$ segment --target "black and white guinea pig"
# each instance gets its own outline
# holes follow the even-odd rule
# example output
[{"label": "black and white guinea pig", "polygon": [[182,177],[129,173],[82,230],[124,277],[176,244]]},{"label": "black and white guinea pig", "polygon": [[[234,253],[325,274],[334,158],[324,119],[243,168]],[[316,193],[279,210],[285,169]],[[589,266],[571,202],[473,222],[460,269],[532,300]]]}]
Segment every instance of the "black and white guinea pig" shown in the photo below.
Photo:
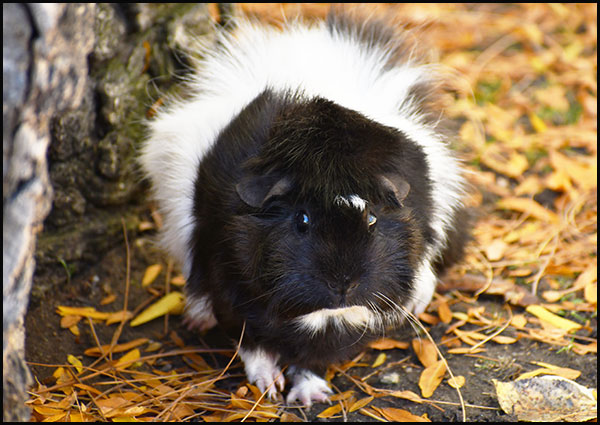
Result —
[{"label": "black and white guinea pig", "polygon": [[448,136],[440,130],[440,113],[431,107],[439,81],[433,66],[417,63],[405,39],[385,23],[332,12],[326,20],[306,24],[296,20],[278,29],[241,19],[232,33],[220,29],[215,46],[205,47],[188,87],[189,100],[175,100],[149,123],[149,136],[142,149],[141,164],[150,180],[164,220],[162,239],[165,248],[181,262],[187,281],[187,315],[197,328],[207,329],[219,323],[236,339],[244,328],[240,352],[248,379],[273,398],[284,389],[285,378],[291,383],[287,403],[326,401],[331,390],[320,376],[330,364],[348,359],[367,344],[403,322],[404,309],[419,314],[432,299],[438,274],[461,255],[467,232],[464,224],[463,185],[459,163],[447,148]]}]

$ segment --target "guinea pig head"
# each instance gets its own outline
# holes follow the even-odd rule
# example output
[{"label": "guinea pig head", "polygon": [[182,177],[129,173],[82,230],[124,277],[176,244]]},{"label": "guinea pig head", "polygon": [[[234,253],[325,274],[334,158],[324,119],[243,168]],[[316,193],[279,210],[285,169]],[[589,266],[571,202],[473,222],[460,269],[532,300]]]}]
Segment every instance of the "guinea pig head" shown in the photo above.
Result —
[{"label": "guinea pig head", "polygon": [[255,213],[239,216],[236,221],[236,250],[240,267],[247,274],[244,279],[253,299],[262,304],[271,316],[289,319],[322,309],[335,309],[356,306],[367,307],[375,313],[383,313],[398,309],[398,305],[408,298],[412,289],[415,266],[418,260],[422,242],[412,222],[411,210],[403,204],[410,191],[410,185],[399,175],[383,174],[375,177],[377,193],[373,195],[353,193],[324,197],[315,192],[308,195],[298,189],[299,184],[290,176],[272,175],[246,176],[236,186],[236,192],[244,203],[255,209]]}]

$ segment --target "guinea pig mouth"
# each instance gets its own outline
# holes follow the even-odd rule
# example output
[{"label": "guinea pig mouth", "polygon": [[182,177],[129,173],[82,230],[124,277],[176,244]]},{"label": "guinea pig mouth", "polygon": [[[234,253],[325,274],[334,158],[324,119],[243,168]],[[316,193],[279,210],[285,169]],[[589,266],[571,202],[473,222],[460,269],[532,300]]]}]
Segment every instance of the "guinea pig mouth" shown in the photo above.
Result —
[{"label": "guinea pig mouth", "polygon": [[335,308],[328,308],[322,309],[297,317],[294,321],[299,328],[307,331],[312,334],[316,333],[323,330],[329,325],[357,328],[371,327],[376,319],[373,312],[365,306],[354,306]]}]

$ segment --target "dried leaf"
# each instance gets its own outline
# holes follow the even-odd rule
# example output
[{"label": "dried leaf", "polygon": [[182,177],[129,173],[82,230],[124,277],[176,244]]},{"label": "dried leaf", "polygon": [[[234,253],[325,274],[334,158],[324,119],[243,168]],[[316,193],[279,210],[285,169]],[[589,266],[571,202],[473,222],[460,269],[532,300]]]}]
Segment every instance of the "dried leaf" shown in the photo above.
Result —
[{"label": "dried leaf", "polygon": [[508,246],[504,241],[500,239],[496,239],[490,244],[485,248],[485,253],[487,258],[491,261],[497,261],[503,258]]},{"label": "dried leaf", "polygon": [[[127,343],[115,345],[112,350],[112,353],[117,353],[127,351],[139,346],[150,341],[146,338],[139,338],[134,340]],[[101,356],[101,350],[97,347],[93,347],[84,351],[84,354],[88,356]],[[101,349],[105,352],[109,350],[110,345],[103,345]]]},{"label": "dried leaf", "polygon": [[386,358],[386,354],[384,353],[380,353],[377,357],[373,364],[370,366],[373,368],[375,368],[381,365],[385,362]]},{"label": "dried leaf", "polygon": [[91,307],[78,307],[58,306],[57,311],[61,316],[72,315],[87,317],[94,319],[104,320],[108,317],[110,313],[98,312],[95,308]]},{"label": "dried leaf", "polygon": [[373,396],[369,396],[361,399],[355,402],[349,407],[348,412],[353,412],[362,408],[368,405],[374,398]]},{"label": "dried leaf", "polygon": [[339,413],[342,409],[342,405],[338,403],[329,407],[317,415],[318,418],[329,418]]},{"label": "dried leaf", "polygon": [[597,402],[593,390],[584,387],[570,380],[557,376],[542,376],[510,382],[501,382],[493,379],[500,406],[504,412],[516,415],[519,421],[551,422],[564,421],[585,421],[597,418]]},{"label": "dried leaf", "polygon": [[438,356],[435,345],[429,340],[419,339],[416,338],[412,340],[412,348],[422,364],[427,368],[437,362]]},{"label": "dried leaf", "polygon": [[185,297],[181,292],[174,291],[166,295],[139,314],[135,319],[131,321],[130,326],[134,327],[142,324],[167,314],[176,314],[173,312],[178,312],[182,311],[184,307]]},{"label": "dried leaf", "polygon": [[511,337],[502,335],[498,335],[494,337],[491,340],[499,344],[511,344],[516,342],[517,340],[518,339]]},{"label": "dried leaf", "polygon": [[158,276],[162,270],[162,265],[160,264],[153,264],[155,265],[148,266],[146,270],[145,271],[142,281],[142,287],[145,287],[151,284]]},{"label": "dried leaf", "polygon": [[413,414],[404,409],[392,408],[383,408],[373,407],[374,410],[378,412],[388,420],[394,422],[431,422],[429,419],[419,416]]},{"label": "dried leaf", "polygon": [[383,338],[369,344],[369,347],[379,350],[387,350],[395,348],[403,349],[407,349],[410,343],[395,340],[390,338]]},{"label": "dried leaf", "polygon": [[574,322],[556,315],[550,312],[543,307],[539,305],[531,305],[526,307],[526,311],[533,315],[537,317],[541,320],[557,328],[569,331],[577,330],[583,327],[579,324]]},{"label": "dried leaf", "polygon": [[83,371],[83,365],[81,361],[73,355],[69,354],[67,357],[67,361],[75,367],[78,373],[84,372]]},{"label": "dried leaf", "polygon": [[407,400],[418,403],[422,403],[423,399],[415,393],[409,390],[404,390],[402,391],[396,391],[386,392],[386,395],[389,395],[398,398],[406,399]]},{"label": "dried leaf", "polygon": [[557,215],[544,207],[532,199],[511,197],[501,199],[496,203],[499,208],[517,211],[527,213],[534,217],[547,222],[554,223],[558,223],[559,220]]},{"label": "dried leaf", "polygon": [[66,315],[61,318],[60,324],[61,328],[69,328],[77,324],[81,320],[81,316],[70,315]]},{"label": "dried leaf", "polygon": [[115,365],[115,368],[125,368],[129,367],[136,361],[140,358],[140,351],[136,348],[127,353],[118,360]]},{"label": "dried leaf", "polygon": [[430,366],[426,368],[422,373],[419,380],[419,386],[421,390],[423,398],[427,398],[431,396],[442,381],[446,371],[446,367],[443,361],[439,360]]},{"label": "dried leaf", "polygon": [[544,367],[544,368],[535,369],[535,370],[521,374],[516,380],[526,379],[541,375],[554,375],[563,377],[567,379],[577,379],[581,374],[581,372],[570,368],[555,367],[551,368]]},{"label": "dried leaf", "polygon": [[452,312],[449,307],[447,302],[445,300],[441,300],[438,306],[438,315],[440,319],[443,323],[448,324],[451,322],[452,318]]},{"label": "dried leaf", "polygon": [[457,375],[459,376],[450,377],[447,381],[448,385],[455,389],[464,387],[465,381],[465,377],[461,375]]}]

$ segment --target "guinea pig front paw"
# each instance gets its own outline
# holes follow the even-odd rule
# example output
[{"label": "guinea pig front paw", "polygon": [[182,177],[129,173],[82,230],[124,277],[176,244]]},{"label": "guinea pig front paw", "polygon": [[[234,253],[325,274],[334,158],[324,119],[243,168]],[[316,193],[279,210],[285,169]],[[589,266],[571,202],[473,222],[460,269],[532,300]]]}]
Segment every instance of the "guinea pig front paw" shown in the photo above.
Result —
[{"label": "guinea pig front paw", "polygon": [[208,297],[209,296],[196,296],[188,295],[187,298],[185,312],[185,316],[183,322],[189,330],[205,331],[210,329],[218,323],[213,313],[212,303]]},{"label": "guinea pig front paw", "polygon": [[285,379],[281,369],[277,366],[278,356],[273,355],[260,348],[250,349],[246,349],[240,348],[239,353],[242,360],[243,360],[248,381],[258,387],[261,392],[267,391],[267,395],[270,400],[275,400],[278,396],[278,390],[281,391],[284,389]]},{"label": "guinea pig front paw", "polygon": [[313,401],[324,403],[331,403],[328,396],[333,393],[325,380],[308,370],[291,367],[288,374],[292,377],[293,385],[285,401],[289,404],[292,404],[297,400],[305,406],[310,407]]}]

